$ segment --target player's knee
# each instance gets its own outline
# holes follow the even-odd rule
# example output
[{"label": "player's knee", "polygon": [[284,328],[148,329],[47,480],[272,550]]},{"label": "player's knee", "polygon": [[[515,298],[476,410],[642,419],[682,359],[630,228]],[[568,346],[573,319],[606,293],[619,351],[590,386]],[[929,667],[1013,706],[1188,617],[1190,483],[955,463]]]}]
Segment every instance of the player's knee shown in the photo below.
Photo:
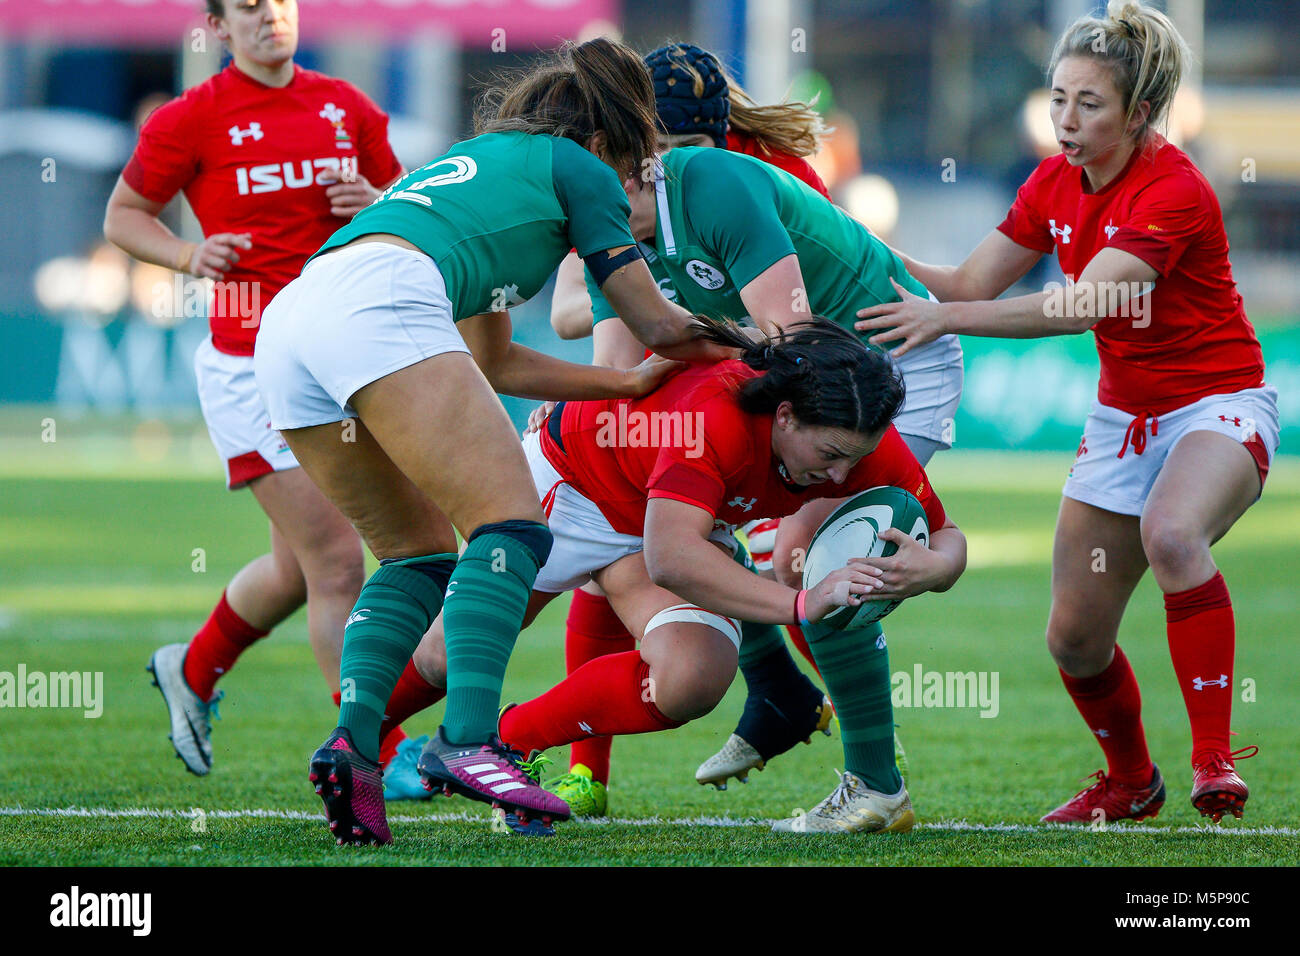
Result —
[{"label": "player's knee", "polygon": [[300,564],[291,557],[283,558],[278,554],[274,554],[272,560],[273,571],[266,583],[267,591],[276,594],[284,603],[295,602],[300,605],[306,602],[308,594],[308,588],[306,576]]},{"label": "player's knee", "polygon": [[1049,652],[1057,666],[1068,674],[1077,675],[1092,671],[1099,661],[1103,663],[1109,652],[1110,642],[1107,637],[1106,628],[1098,628],[1096,621],[1089,622],[1085,616],[1072,614],[1054,606],[1050,616],[1046,636],[1046,642]]},{"label": "player's knee", "polygon": [[441,639],[435,639],[430,632],[422,639],[412,657],[412,663],[422,678],[433,687],[446,687],[446,666],[445,645]]},{"label": "player's knee", "polygon": [[310,562],[304,564],[306,582],[312,595],[356,598],[366,580],[364,556],[360,540],[353,534],[348,539],[334,542],[314,553]]},{"label": "player's knee", "polygon": [[673,668],[672,672],[653,682],[648,691],[653,691],[652,701],[665,716],[676,721],[689,721],[710,713],[724,697],[734,676],[734,664],[729,671],[725,668],[707,667]]},{"label": "player's knee", "polygon": [[1172,517],[1154,517],[1150,520],[1144,519],[1141,528],[1143,548],[1149,564],[1157,577],[1178,577],[1204,560],[1209,545],[1198,530]]},{"label": "player's knee", "polygon": [[[679,605],[663,609],[646,624],[643,653],[649,650],[652,667],[652,700],[664,715],[675,720],[686,721],[709,713],[725,695],[734,677],[738,661],[739,625],[735,620],[688,605]],[[668,639],[655,651],[656,637]],[[673,637],[685,638],[679,644]]]},{"label": "player's knee", "polygon": [[478,537],[488,534],[501,535],[512,539],[532,553],[536,559],[539,568],[545,565],[554,541],[552,533],[546,524],[534,521],[516,519],[480,525],[468,537],[467,544],[472,544]]}]

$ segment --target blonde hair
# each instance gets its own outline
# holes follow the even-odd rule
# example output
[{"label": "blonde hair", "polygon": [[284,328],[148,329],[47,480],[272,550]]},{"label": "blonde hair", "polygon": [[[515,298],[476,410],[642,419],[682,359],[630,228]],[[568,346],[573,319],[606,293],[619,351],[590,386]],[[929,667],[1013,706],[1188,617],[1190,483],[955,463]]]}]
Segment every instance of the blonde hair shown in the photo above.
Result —
[{"label": "blonde hair", "polygon": [[821,147],[822,139],[831,131],[811,105],[796,101],[764,106],[757,105],[742,87],[724,71],[729,89],[731,127],[754,138],[765,152],[782,152],[798,157],[805,157],[816,153]]},{"label": "blonde hair", "polygon": [[1192,54],[1173,24],[1165,14],[1130,0],[1110,0],[1105,19],[1081,17],[1068,27],[1055,46],[1048,70],[1049,83],[1060,61],[1068,57],[1085,57],[1099,61],[1108,66],[1125,105],[1127,128],[1144,100],[1151,106],[1143,125],[1134,133],[1134,141],[1141,143],[1151,129],[1166,119],[1181,79],[1184,66]]}]

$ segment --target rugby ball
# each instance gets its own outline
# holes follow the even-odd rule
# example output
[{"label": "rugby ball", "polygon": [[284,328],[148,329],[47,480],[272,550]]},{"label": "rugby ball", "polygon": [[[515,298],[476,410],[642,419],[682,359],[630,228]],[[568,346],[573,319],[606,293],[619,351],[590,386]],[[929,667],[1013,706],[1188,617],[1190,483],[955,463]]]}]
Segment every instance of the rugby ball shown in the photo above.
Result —
[{"label": "rugby ball", "polygon": [[[829,574],[844,567],[850,558],[891,556],[897,549],[896,544],[877,537],[884,529],[892,527],[901,530],[929,548],[930,531],[924,510],[917,498],[902,488],[890,486],[879,486],[860,493],[847,501],[828,517],[813,535],[805,559],[803,571],[803,588],[810,588],[818,584]],[[859,605],[836,608],[817,623],[833,630],[845,630],[862,628],[882,619],[900,604],[902,600],[868,600]]]}]

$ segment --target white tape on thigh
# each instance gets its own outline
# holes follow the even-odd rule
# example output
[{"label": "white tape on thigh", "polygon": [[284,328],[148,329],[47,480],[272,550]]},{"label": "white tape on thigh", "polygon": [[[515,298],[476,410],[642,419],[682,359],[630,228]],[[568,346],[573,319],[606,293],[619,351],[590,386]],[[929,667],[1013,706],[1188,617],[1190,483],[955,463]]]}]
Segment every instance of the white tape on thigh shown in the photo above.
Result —
[{"label": "white tape on thigh", "polygon": [[718,630],[739,649],[741,638],[740,621],[727,617],[690,605],[684,604],[665,608],[652,617],[645,627],[644,634],[648,635],[653,629],[666,624],[676,622],[701,624]]}]

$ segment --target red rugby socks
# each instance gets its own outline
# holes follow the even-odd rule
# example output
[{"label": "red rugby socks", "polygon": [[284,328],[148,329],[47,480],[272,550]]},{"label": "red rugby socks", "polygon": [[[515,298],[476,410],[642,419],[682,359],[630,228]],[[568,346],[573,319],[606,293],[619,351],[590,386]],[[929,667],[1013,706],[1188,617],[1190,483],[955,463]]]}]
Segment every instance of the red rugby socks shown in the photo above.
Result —
[{"label": "red rugby socks", "polygon": [[409,660],[401,674],[385,708],[384,716],[380,726],[380,734],[381,742],[402,723],[414,715],[432,706],[444,698],[446,693],[444,688],[434,687],[425,680],[415,667],[413,660]]},{"label": "red rugby socks", "polygon": [[183,667],[184,680],[199,698],[206,702],[212,697],[216,681],[232,667],[242,652],[269,632],[257,629],[245,621],[231,608],[224,592],[207,620],[189,644]]},{"label": "red rugby socks", "polygon": [[1191,724],[1193,756],[1208,751],[1229,753],[1229,732],[1233,694],[1233,669],[1235,649],[1235,622],[1229,593],[1221,573],[1217,573],[1202,585],[1185,591],[1165,595],[1168,640],[1171,658]]},{"label": "red rugby socks", "polygon": [[585,664],[555,687],[533,700],[506,710],[500,720],[500,734],[506,743],[526,754],[533,750],[543,750],[597,735],[634,734],[670,729],[681,726],[681,722],[668,719],[654,704],[649,668],[636,650],[599,657]]},{"label": "red rugby socks", "polygon": [[1116,782],[1142,788],[1151,781],[1152,765],[1141,720],[1141,698],[1135,675],[1121,648],[1116,644],[1112,661],[1105,670],[1094,676],[1079,679],[1060,671],[1066,688],[1089,728],[1097,737],[1108,763],[1107,775]]},{"label": "red rugby socks", "polygon": [[[635,649],[636,642],[605,597],[580,590],[574,590],[566,623],[566,672],[571,674],[590,661],[607,654],[624,653]],[[608,784],[612,738],[602,735],[572,742],[569,767],[582,763],[590,769],[594,780]]]}]

